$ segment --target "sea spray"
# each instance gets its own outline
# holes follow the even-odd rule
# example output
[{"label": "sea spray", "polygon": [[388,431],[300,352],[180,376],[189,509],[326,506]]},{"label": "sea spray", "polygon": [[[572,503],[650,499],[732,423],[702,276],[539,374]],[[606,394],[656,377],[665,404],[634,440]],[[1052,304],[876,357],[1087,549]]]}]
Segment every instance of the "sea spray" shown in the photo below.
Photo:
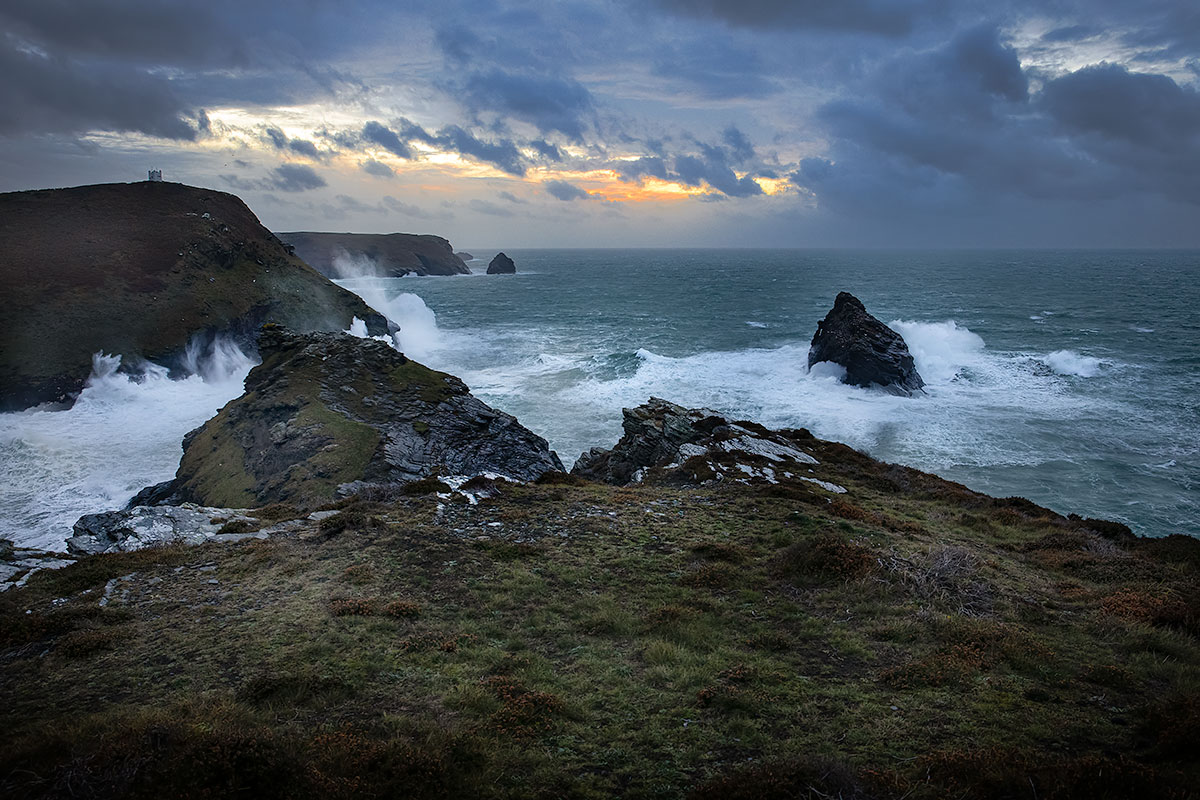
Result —
[{"label": "sea spray", "polygon": [[39,409],[0,415],[0,504],[6,511],[0,522],[0,535],[33,547],[61,549],[76,519],[83,514],[120,508],[142,487],[172,478],[180,460],[182,436],[212,416],[225,403],[241,394],[244,379],[254,362],[229,341],[219,337],[206,345],[194,344],[186,358],[191,374],[182,380],[170,380],[166,367],[145,362],[132,372],[120,372],[121,357],[102,354],[94,356],[92,374],[72,409],[58,411]]}]

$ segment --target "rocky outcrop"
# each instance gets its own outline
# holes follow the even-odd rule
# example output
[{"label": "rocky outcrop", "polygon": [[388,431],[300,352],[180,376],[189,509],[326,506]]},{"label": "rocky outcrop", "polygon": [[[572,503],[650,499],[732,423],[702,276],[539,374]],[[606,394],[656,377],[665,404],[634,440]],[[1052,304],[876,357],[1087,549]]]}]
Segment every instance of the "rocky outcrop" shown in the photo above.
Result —
[{"label": "rocky outcrop", "polygon": [[808,366],[823,362],[836,363],[845,369],[844,383],[864,387],[878,387],[895,394],[910,396],[925,385],[915,367],[913,358],[902,336],[868,313],[860,300],[845,291],[837,295],[833,308],[818,325],[808,356]]},{"label": "rocky outcrop", "polygon": [[24,586],[31,576],[39,571],[47,569],[58,569],[76,563],[71,559],[62,558],[62,554],[26,548],[18,547],[10,539],[0,539],[0,593],[12,588],[19,588]]},{"label": "rocky outcrop", "polygon": [[278,233],[280,240],[294,248],[296,254],[322,274],[332,278],[358,277],[365,273],[381,277],[400,277],[411,273],[419,276],[469,274],[470,270],[460,256],[454,253],[449,241],[439,236],[400,233],[384,234],[367,234],[312,232]]},{"label": "rocky outcrop", "polygon": [[77,555],[122,552],[173,544],[202,544],[206,542],[234,542],[249,538],[267,538],[270,532],[261,530],[258,520],[248,515],[244,509],[224,509],[185,504],[180,506],[136,507],[125,510],[85,515],[74,524],[74,535],[66,541],[68,552]]},{"label": "rocky outcrop", "polygon": [[725,481],[747,483],[803,482],[831,493],[843,493],[845,488],[816,476],[814,468],[820,463],[804,448],[813,446],[814,438],[805,430],[773,431],[749,421],[731,421],[712,411],[704,409],[687,409],[658,398],[650,398],[649,402],[636,408],[623,410],[623,436],[612,450],[594,448],[582,455],[571,470],[575,475],[617,485],[640,483],[675,485],[702,485]]},{"label": "rocky outcrop", "polygon": [[487,269],[487,274],[516,274],[516,269],[515,262],[503,252],[499,252],[491,261]]},{"label": "rocky outcrop", "polygon": [[355,295],[333,284],[294,256],[258,220],[239,198],[229,194],[162,181],[0,194],[0,360],[0,410],[13,410],[48,401],[66,401],[79,392],[91,371],[94,353],[122,354],[130,364],[145,359],[168,366],[180,366],[189,341],[198,334],[231,334],[244,348],[251,345],[261,323],[273,320],[298,330],[342,330],[356,317],[365,320],[372,335],[388,332],[388,322]]},{"label": "rocky outcrop", "polygon": [[474,260],[476,258],[471,254],[464,251],[456,252],[455,251],[454,255],[466,262]]},{"label": "rocky outcrop", "polygon": [[278,501],[308,508],[365,485],[406,483],[435,474],[472,476],[487,473],[528,481],[563,467],[544,439],[523,427],[511,416],[491,408],[473,396],[460,380],[412,361],[384,342],[331,333],[296,334],[277,327],[264,330],[259,340],[263,362],[247,375],[245,395],[229,403],[212,419],[184,438],[184,452],[173,487],[154,489],[157,497],[212,506],[255,507]]}]

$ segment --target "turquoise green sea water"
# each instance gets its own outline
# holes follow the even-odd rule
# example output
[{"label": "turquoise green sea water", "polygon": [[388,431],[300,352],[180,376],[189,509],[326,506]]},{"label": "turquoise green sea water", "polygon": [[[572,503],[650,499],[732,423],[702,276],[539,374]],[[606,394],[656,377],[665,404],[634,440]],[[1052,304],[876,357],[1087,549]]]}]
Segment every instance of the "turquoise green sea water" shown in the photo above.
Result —
[{"label": "turquoise green sea water", "polygon": [[[518,275],[384,279],[363,277],[342,282],[401,324],[400,345],[410,356],[462,377],[478,395],[547,438],[568,464],[590,446],[611,446],[620,435],[621,409],[656,396],[778,426],[806,427],[821,437],[844,441],[879,458],[923,468],[993,495],[1023,495],[1057,510],[1121,520],[1145,535],[1200,534],[1200,252],[964,252],[636,250],[513,250]],[[177,382],[150,364],[130,375],[115,371],[116,359],[99,359],[90,385],[70,411],[32,410],[0,417],[0,536],[35,546],[59,548],[79,515],[121,507],[139,488],[174,476],[182,436],[238,394],[252,362],[231,346],[195,354],[196,376]],[[811,335],[841,289],[851,292],[907,339],[928,392],[910,399],[844,386],[826,369],[806,370]]]},{"label": "turquoise green sea water", "polygon": [[[1118,519],[1147,534],[1200,533],[1200,252],[1071,251],[949,252],[702,250],[508,250],[518,264],[518,275],[352,280],[345,283],[372,298],[402,324],[401,344],[409,354],[462,377],[479,395],[545,436],[568,463],[591,445],[609,446],[620,434],[620,409],[655,395],[781,426],[802,426],[885,459],[926,469],[990,494],[1025,496],[1061,511]],[[909,399],[843,386],[825,373],[806,372],[807,349],[816,325],[840,290],[852,291],[875,315],[904,334],[929,387],[926,396]]]}]

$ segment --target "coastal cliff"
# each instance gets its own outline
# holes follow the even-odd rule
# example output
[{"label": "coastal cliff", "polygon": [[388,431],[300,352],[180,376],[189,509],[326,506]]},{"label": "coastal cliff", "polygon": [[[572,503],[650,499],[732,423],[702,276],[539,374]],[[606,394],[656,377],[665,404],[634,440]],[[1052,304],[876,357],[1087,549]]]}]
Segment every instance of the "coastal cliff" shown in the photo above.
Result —
[{"label": "coastal cliff", "polygon": [[257,328],[269,319],[299,330],[338,330],[348,328],[354,316],[364,320],[371,334],[387,333],[389,323],[355,295],[336,286],[286,250],[239,198],[225,193],[166,182],[143,182],[0,194],[0,282],[5,300],[0,306],[0,410],[15,410],[43,402],[68,400],[83,387],[97,351],[173,366],[195,335],[230,334],[250,348]]},{"label": "coastal cliff", "polygon": [[[470,270],[462,258],[454,252],[448,240],[438,236],[400,233],[384,234],[329,233],[323,232],[290,232],[277,234],[280,240],[294,248],[296,254],[324,275],[332,278],[355,277],[366,267],[379,277],[401,277],[408,274],[421,275],[444,275],[469,274]],[[339,259],[347,259],[352,266],[348,275],[344,265],[339,266]]]}]

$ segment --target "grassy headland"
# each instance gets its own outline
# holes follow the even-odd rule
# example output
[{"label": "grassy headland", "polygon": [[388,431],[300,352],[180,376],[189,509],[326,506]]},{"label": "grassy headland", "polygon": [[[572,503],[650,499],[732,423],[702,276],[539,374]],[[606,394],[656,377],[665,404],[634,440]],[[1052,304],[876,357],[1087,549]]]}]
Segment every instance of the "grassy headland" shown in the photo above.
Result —
[{"label": "grassy headland", "polygon": [[[342,501],[338,514],[268,541],[99,556],[31,578],[26,588],[0,595],[2,646],[0,789],[7,796],[254,797],[1039,797],[1191,797],[1200,775],[1194,743],[1200,731],[1199,542],[1187,536],[1138,541],[1111,523],[1066,519],[1018,498],[995,500],[914,470],[875,462],[841,445],[813,441],[823,477],[849,489],[834,499],[807,483],[714,488],[610,487],[560,475],[531,486],[502,485],[502,494],[474,505],[404,490]],[[297,513],[275,505],[259,513],[266,520]]]}]

